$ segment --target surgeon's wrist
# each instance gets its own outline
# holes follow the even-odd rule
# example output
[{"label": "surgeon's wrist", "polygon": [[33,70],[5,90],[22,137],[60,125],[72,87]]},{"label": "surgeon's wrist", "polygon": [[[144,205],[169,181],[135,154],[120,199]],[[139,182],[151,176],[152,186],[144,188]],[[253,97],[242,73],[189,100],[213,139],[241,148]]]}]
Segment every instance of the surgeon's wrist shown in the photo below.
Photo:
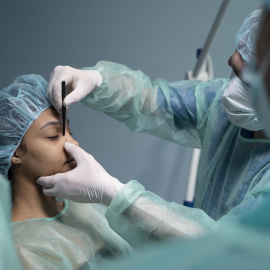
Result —
[{"label": "surgeon's wrist", "polygon": [[106,194],[103,194],[102,198],[101,203],[109,207],[109,206],[114,198],[117,194],[122,188],[122,187],[126,185],[122,183],[118,180],[119,179],[113,178],[110,184],[111,184],[109,189],[108,190]]}]

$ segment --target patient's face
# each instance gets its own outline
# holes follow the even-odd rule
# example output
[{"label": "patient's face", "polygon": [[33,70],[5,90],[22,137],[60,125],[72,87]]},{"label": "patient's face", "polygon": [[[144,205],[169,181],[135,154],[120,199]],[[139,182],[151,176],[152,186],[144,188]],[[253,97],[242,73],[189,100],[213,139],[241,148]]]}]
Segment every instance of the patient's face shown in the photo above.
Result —
[{"label": "patient's face", "polygon": [[22,145],[26,147],[25,153],[23,153],[22,158],[21,171],[30,179],[35,179],[41,176],[48,176],[54,174],[68,171],[73,169],[77,166],[76,161],[72,161],[71,156],[65,151],[64,146],[65,142],[67,141],[76,145],[80,145],[72,137],[67,124],[66,129],[65,136],[63,136],[61,115],[52,107],[50,107],[41,114],[32,124],[26,133],[22,141]]}]

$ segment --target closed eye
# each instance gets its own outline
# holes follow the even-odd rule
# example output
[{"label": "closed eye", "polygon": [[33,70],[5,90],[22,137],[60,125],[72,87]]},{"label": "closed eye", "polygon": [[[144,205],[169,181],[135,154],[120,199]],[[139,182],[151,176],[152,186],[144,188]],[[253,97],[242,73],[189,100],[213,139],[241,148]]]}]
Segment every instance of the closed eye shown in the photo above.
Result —
[{"label": "closed eye", "polygon": [[46,137],[53,140],[58,138],[60,136],[57,135],[55,136]]}]

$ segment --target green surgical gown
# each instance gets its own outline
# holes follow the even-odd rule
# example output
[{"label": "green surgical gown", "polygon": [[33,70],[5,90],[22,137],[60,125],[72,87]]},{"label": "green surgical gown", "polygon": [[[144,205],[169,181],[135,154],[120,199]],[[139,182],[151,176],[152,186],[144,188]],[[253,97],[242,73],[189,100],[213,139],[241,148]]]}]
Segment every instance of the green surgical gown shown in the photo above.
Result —
[{"label": "green surgical gown", "polygon": [[11,219],[11,188],[8,180],[4,176],[0,174],[0,269],[7,270],[21,270],[22,268],[13,243],[11,229],[10,225]]},{"label": "green surgical gown", "polygon": [[232,222],[222,229],[212,232],[207,235],[191,241],[176,241],[172,243],[161,244],[152,246],[140,252],[133,258],[124,259],[120,261],[112,263],[101,269],[106,270],[122,270],[126,269],[133,270],[141,269],[154,270],[177,270],[181,269],[188,270],[241,270],[252,270],[256,269],[265,270],[269,270],[270,260],[269,252],[270,248],[270,217],[269,213],[270,205],[270,201],[268,198],[263,205],[256,210],[249,216],[244,218],[240,218]]},{"label": "green surgical gown", "polygon": [[104,216],[106,209],[103,205],[93,204],[81,204],[65,200],[65,207],[59,214],[51,218],[42,218],[20,221],[12,223],[12,231],[15,247],[23,265],[24,269],[97,269],[101,263],[135,253],[130,245],[110,228]]},{"label": "green surgical gown", "polygon": [[120,190],[113,200],[106,213],[106,217],[111,227],[124,238],[135,246],[146,245],[152,240],[169,238],[173,236],[186,237],[193,237],[212,230],[229,222],[237,217],[251,213],[260,206],[266,196],[270,191],[270,140],[252,139],[252,133],[231,124],[227,117],[221,101],[223,92],[229,83],[229,79],[215,79],[207,82],[195,81],[187,81],[169,82],[159,79],[153,82],[140,70],[134,71],[123,65],[102,61],[94,67],[85,69],[93,69],[100,72],[103,80],[101,86],[82,100],[84,104],[96,110],[102,111],[108,115],[124,123],[132,130],[136,132],[145,132],[185,146],[201,148],[201,156],[198,169],[194,209],[166,201],[154,194],[145,190],[137,181],[131,181]]}]

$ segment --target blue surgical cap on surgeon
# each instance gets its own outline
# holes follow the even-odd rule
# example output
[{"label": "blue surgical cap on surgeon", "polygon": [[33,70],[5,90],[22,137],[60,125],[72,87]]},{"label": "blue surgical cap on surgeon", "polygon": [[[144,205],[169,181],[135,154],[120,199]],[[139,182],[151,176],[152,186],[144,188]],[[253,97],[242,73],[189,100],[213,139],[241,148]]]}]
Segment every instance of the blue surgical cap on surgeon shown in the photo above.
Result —
[{"label": "blue surgical cap on surgeon", "polygon": [[244,22],[238,31],[235,38],[235,44],[238,51],[246,62],[250,62],[250,61],[255,54],[256,52],[256,40],[260,23],[260,21],[262,17],[263,11],[261,10],[256,10],[250,14],[245,18]]},{"label": "blue surgical cap on surgeon", "polygon": [[38,118],[41,113],[51,106],[51,104],[46,95],[46,91],[48,84],[42,76],[34,74],[20,76],[15,79],[11,85],[5,88],[0,91],[0,173],[4,174],[7,178],[8,174],[8,171],[11,165],[11,159],[15,151],[20,144],[26,132],[34,120]]}]

